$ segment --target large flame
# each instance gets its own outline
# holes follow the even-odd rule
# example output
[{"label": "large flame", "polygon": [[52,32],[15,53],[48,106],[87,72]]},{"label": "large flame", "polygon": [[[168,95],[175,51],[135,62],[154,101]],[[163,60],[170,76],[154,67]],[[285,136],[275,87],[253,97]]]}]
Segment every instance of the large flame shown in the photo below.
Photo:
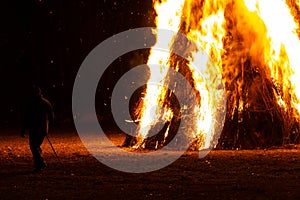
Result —
[{"label": "large flame", "polygon": [[[299,38],[297,34],[298,25],[296,24],[289,8],[283,0],[276,0],[271,3],[261,0],[257,1],[250,2],[252,3],[256,2],[256,6],[252,6],[252,12],[254,12],[259,16],[266,26],[266,39],[264,43],[266,47],[264,50],[265,62],[269,68],[272,76],[276,81],[282,82],[284,95],[290,94],[292,97],[292,103],[295,108],[300,111],[300,63],[300,45]],[[246,3],[248,9],[250,5]]]},{"label": "large flame", "polygon": [[[159,106],[163,104],[163,97],[166,92],[166,88],[158,85],[154,85],[148,84],[147,87],[146,94],[143,101],[143,107],[139,111],[141,120],[139,126],[138,134],[137,136],[139,139],[135,146],[138,147],[148,135],[149,132],[152,126],[158,122],[161,118],[161,110]],[[154,7],[158,15],[156,19],[156,24],[158,29],[157,36],[157,42],[155,46],[159,47],[161,42],[165,42],[166,38],[169,41],[167,41],[171,49],[172,42],[176,35],[174,34],[173,38],[167,38],[161,36],[159,30],[162,29],[166,29],[174,31],[175,33],[178,31],[181,19],[182,11],[184,0],[177,1],[163,1],[162,3],[156,2]],[[156,66],[151,65],[156,64],[163,66],[167,66],[169,59],[169,55],[170,54],[151,50],[148,62],[151,72],[150,78],[148,82],[161,83],[162,86],[167,74],[166,68],[162,67],[157,68]],[[169,116],[171,117],[172,113],[169,112]]]},{"label": "large flame", "polygon": [[[275,88],[271,96],[275,96],[277,104],[285,111],[289,111],[290,117],[298,118],[300,111],[300,57],[299,26],[295,10],[299,10],[299,2],[278,0],[269,1],[265,0],[167,0],[157,1],[153,4],[157,14],[156,23],[158,29],[162,28],[184,33],[202,48],[191,50],[191,58],[188,62],[192,76],[190,81],[194,83],[195,90],[199,91],[201,98],[200,103],[194,106],[194,110],[197,117],[197,122],[190,135],[200,140],[199,148],[207,148],[210,144],[215,133],[209,130],[218,110],[212,106],[219,96],[209,96],[217,86],[213,85],[213,81],[206,80],[195,71],[191,64],[204,64],[209,72],[217,77],[222,76],[227,92],[229,104],[236,106],[239,112],[251,108],[258,108],[251,103],[255,97],[251,96],[254,92],[261,99],[264,94],[258,93],[267,89],[250,86],[246,83],[248,70],[261,76],[251,77],[251,80],[263,82],[268,78]],[[149,133],[150,129],[159,121],[169,121],[174,116],[170,108],[161,109],[166,99],[167,90],[163,87],[148,85],[142,105],[139,109],[140,124],[137,135],[139,139],[136,146],[140,146]],[[163,85],[167,78],[167,71],[153,67],[149,64],[156,63],[160,65],[170,65],[171,54],[151,51],[148,61],[151,72],[149,82],[159,82]],[[157,45],[167,39],[170,46],[170,51],[176,35],[172,38],[163,38],[157,31]],[[211,65],[210,59],[206,55],[210,57],[219,70],[215,70]],[[180,71],[181,66],[177,66],[176,70]],[[233,115],[233,108],[228,111]],[[262,109],[269,109],[267,106]],[[243,90],[248,87],[247,91]]]}]

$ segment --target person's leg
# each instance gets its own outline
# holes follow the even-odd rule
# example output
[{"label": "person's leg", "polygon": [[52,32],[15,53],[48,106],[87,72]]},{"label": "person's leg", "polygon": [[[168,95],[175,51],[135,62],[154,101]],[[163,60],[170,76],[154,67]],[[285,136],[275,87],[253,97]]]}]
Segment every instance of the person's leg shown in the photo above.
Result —
[{"label": "person's leg", "polygon": [[31,134],[30,139],[30,148],[33,156],[34,164],[35,169],[38,170],[42,169],[46,167],[46,165],[42,156],[41,155],[42,150],[41,150],[40,146],[42,143],[44,139],[45,138],[36,134]]}]

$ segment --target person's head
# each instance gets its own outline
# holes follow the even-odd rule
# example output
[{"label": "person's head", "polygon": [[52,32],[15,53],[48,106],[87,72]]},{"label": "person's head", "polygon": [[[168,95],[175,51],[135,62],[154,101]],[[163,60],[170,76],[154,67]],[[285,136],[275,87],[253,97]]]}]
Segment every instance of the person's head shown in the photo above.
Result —
[{"label": "person's head", "polygon": [[40,88],[38,86],[34,85],[33,84],[31,94],[32,98],[42,97],[40,96],[42,96],[42,92]]}]

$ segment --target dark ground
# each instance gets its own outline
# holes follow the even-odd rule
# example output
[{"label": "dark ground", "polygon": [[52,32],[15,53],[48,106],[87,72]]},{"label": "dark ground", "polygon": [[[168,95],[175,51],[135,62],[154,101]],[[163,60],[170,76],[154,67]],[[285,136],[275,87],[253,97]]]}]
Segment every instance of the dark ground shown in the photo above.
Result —
[{"label": "dark ground", "polygon": [[[299,157],[300,151],[297,147],[265,150],[243,150],[235,151],[229,150],[225,151],[217,150],[210,152],[204,159],[198,159],[198,152],[188,152],[173,164],[161,170],[144,174],[130,174],[117,171],[109,168],[99,162],[88,153],[74,130],[67,129],[63,131],[53,131],[49,136],[64,166],[61,166],[52,152],[49,144],[45,141],[43,145],[43,155],[48,164],[48,168],[40,173],[32,173],[32,162],[27,139],[20,138],[18,131],[8,130],[2,130],[0,136],[0,161],[1,165],[0,172],[0,199],[300,199],[300,162]],[[113,135],[114,143],[121,143],[123,138],[119,135]]]}]

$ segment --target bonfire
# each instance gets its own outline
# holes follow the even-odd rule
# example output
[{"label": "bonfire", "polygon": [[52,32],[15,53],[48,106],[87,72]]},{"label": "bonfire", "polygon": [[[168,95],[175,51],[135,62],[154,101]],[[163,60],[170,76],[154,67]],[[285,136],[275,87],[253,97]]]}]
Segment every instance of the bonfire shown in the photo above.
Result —
[{"label": "bonfire", "polygon": [[[299,2],[278,0],[269,1],[261,0],[165,0],[153,2],[157,14],[156,25],[158,29],[166,29],[174,31],[173,38],[168,38],[169,48],[169,53],[156,52],[154,46],[149,55],[148,62],[151,73],[149,82],[159,82],[163,85],[180,84],[177,82],[173,82],[170,71],[163,67],[159,70],[150,64],[157,63],[162,66],[167,66],[183,75],[193,87],[193,92],[197,97],[197,101],[193,105],[189,105],[189,109],[193,109],[193,116],[184,132],[185,137],[192,137],[194,142],[191,148],[201,150],[212,146],[223,149],[232,149],[266,147],[291,143],[299,143],[300,85],[300,59]],[[140,100],[135,107],[133,117],[138,123],[136,137],[128,138],[124,146],[130,146],[135,149],[158,149],[167,144],[177,133],[178,125],[183,118],[188,117],[184,115],[183,108],[178,105],[177,97],[166,87],[148,84]],[[224,87],[226,103],[226,112],[225,123],[218,118],[223,95],[216,79],[220,79]],[[178,36],[178,32],[186,35],[188,39],[202,48],[192,47],[182,42]],[[208,73],[200,76],[193,67],[193,63],[203,65]],[[185,59],[171,52],[175,48],[180,48],[189,55],[189,59]],[[219,140],[215,142],[216,132],[214,127],[224,123],[224,127]],[[152,137],[151,132],[159,122],[165,124],[158,134]],[[156,45],[160,46],[160,42],[167,40],[159,32],[154,33],[157,39]],[[185,90],[181,88],[181,95],[186,96]]]}]

